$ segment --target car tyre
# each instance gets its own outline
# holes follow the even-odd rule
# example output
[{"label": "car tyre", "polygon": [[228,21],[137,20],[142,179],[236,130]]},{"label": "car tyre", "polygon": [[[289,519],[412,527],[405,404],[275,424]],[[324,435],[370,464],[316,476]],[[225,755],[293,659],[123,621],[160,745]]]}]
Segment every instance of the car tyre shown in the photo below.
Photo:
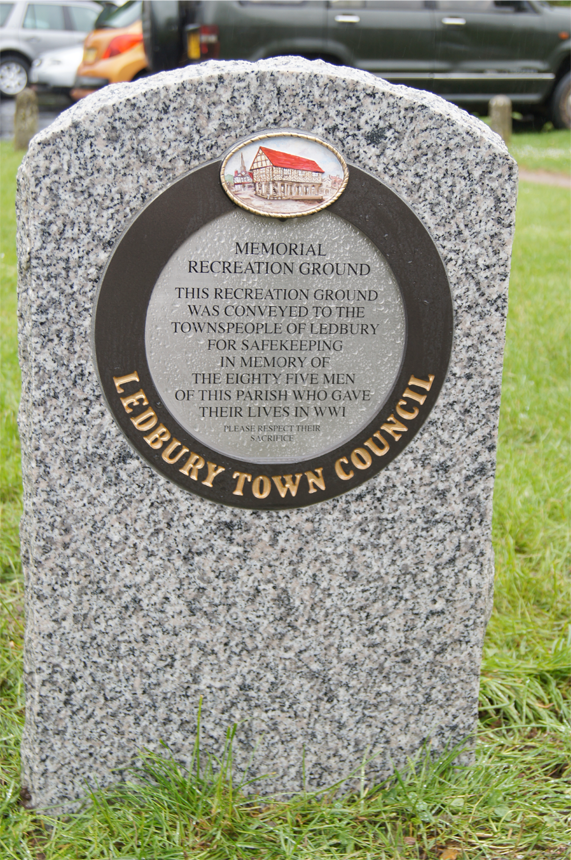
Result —
[{"label": "car tyre", "polygon": [[556,128],[567,129],[571,129],[571,71],[561,78],[554,90],[551,100],[551,120]]},{"label": "car tyre", "polygon": [[0,97],[15,97],[28,85],[30,65],[23,58],[14,56],[3,56],[0,61]]}]

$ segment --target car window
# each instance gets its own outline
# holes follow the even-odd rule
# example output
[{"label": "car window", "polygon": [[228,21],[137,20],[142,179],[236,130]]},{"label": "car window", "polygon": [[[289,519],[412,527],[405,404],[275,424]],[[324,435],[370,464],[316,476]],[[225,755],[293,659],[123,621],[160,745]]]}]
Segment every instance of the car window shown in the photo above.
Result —
[{"label": "car window", "polygon": [[489,12],[493,6],[492,0],[452,0],[449,2],[445,2],[445,0],[441,0],[438,3],[438,10],[444,12],[459,12],[463,10],[467,12]]},{"label": "car window", "polygon": [[12,9],[14,4],[8,3],[0,3],[0,27],[4,25]]},{"label": "car window", "polygon": [[94,24],[99,12],[91,8],[82,6],[69,6],[68,9],[72,24],[74,30],[82,32],[89,32],[94,28]]},{"label": "car window", "polygon": [[23,25],[24,29],[53,30],[66,30],[64,19],[63,9],[60,5],[44,4],[29,4],[27,10]]},{"label": "car window", "polygon": [[424,0],[331,0],[330,4],[332,8],[341,8],[345,9],[354,8],[364,8],[385,11],[419,11],[427,8]]},{"label": "car window", "polygon": [[110,12],[106,8],[99,16],[95,24],[95,28],[124,28],[129,26],[141,19],[142,11],[142,0],[130,0],[119,8]]},{"label": "car window", "polygon": [[441,0],[438,3],[438,11],[446,13],[454,13],[458,14],[467,13],[510,13],[528,11],[530,8],[528,3],[523,0]]},{"label": "car window", "polygon": [[251,5],[255,4],[264,5],[277,5],[281,6],[288,5],[305,5],[306,0],[240,0],[240,5]]},{"label": "car window", "polygon": [[422,0],[367,0],[367,9],[426,9],[426,3]]}]

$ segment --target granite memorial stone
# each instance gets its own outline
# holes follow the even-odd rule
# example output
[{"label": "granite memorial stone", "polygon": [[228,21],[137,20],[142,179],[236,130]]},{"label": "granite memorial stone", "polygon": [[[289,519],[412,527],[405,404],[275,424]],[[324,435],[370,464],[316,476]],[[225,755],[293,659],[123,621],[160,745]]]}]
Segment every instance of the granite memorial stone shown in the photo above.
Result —
[{"label": "granite memorial stone", "polygon": [[220,753],[228,725],[240,723],[234,761],[253,775],[271,773],[262,790],[300,790],[304,759],[307,788],[326,787],[369,758],[367,777],[378,781],[427,743],[435,752],[470,738],[475,726],[481,648],[492,597],[491,511],[507,293],[517,171],[501,140],[482,123],[435,96],[388,84],[365,73],[287,57],[253,64],[211,62],[104,90],[70,110],[34,139],[21,170],[19,188],[20,335],[23,388],[20,419],[25,493],[22,544],[27,594],[26,674],[27,708],[22,754],[23,782],[33,805],[71,808],[88,785],[115,781],[140,749],[167,744],[179,761],[189,761],[201,696],[203,745]]}]

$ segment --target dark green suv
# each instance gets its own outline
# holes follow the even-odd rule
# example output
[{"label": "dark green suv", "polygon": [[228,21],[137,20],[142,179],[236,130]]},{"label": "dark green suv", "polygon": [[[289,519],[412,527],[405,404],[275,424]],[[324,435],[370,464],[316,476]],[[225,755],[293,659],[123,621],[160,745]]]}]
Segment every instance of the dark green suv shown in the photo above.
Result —
[{"label": "dark green suv", "polygon": [[[392,82],[429,90],[466,108],[485,112],[489,99],[498,93],[509,96],[516,110],[550,117],[557,127],[571,127],[571,10],[567,7],[554,8],[547,3],[534,0],[330,0],[324,3],[311,0],[236,0],[173,3],[145,2],[147,51],[157,70],[210,58],[256,60],[269,57],[293,54],[363,69]],[[160,32],[163,47],[168,43],[167,18],[170,22],[171,41],[177,31],[176,62],[161,63],[157,50],[157,40]]]}]

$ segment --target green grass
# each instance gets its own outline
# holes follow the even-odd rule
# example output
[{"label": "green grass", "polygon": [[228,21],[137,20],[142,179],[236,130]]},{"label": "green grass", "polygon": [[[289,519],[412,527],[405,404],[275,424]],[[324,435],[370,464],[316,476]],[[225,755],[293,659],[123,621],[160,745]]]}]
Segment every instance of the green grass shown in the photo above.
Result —
[{"label": "green grass", "polygon": [[569,371],[570,367],[569,260],[570,217],[569,192],[529,183],[520,183],[516,235],[513,258],[500,427],[500,445],[494,503],[495,545],[498,589],[495,601],[496,611],[487,634],[487,666],[498,660],[503,669],[521,670],[525,665],[555,667],[562,658],[569,633],[569,582],[565,565],[569,557]]},{"label": "green grass", "polygon": [[21,509],[19,446],[16,422],[19,398],[20,378],[17,357],[17,338],[15,329],[17,268],[15,244],[15,219],[14,214],[15,174],[22,157],[22,153],[14,153],[10,145],[3,142],[0,152],[0,473],[0,575],[2,579],[13,576],[19,568],[17,527]]},{"label": "green grass", "polygon": [[[24,713],[21,658],[23,630],[23,597],[20,573],[18,526],[21,513],[20,453],[17,426],[17,411],[19,399],[20,377],[17,355],[16,309],[17,263],[15,245],[15,175],[23,153],[14,153],[10,144],[0,142],[0,584],[0,689],[2,700],[0,711],[0,735],[3,755],[0,761],[0,807],[3,811],[14,803],[6,794],[18,781],[19,755],[19,740]],[[0,833],[6,828],[0,824]]]},{"label": "green grass", "polygon": [[[513,260],[494,513],[496,565],[495,607],[486,638],[481,691],[481,714],[475,767],[455,767],[453,751],[436,763],[420,754],[415,766],[387,784],[344,794],[342,788],[319,797],[303,794],[286,803],[262,797],[247,798],[231,779],[231,743],[240,744],[240,732],[230,732],[227,754],[220,762],[204,760],[185,774],[173,762],[142,752],[135,780],[95,794],[81,814],[57,820],[25,811],[19,803],[18,746],[23,716],[21,675],[22,623],[22,589],[17,556],[17,522],[20,510],[17,436],[15,427],[18,381],[16,355],[14,222],[12,212],[15,168],[19,160],[6,144],[0,144],[2,279],[0,473],[2,596],[0,679],[2,689],[0,783],[0,857],[40,860],[130,858],[140,860],[221,860],[255,858],[400,860],[479,860],[559,860],[571,857],[571,587],[569,572],[569,276],[570,199],[564,189],[521,183]],[[552,151],[569,145],[569,132],[515,136],[512,152],[521,139],[533,152],[525,166],[554,169]]]},{"label": "green grass", "polygon": [[567,130],[547,130],[540,132],[514,132],[508,149],[521,167],[531,170],[543,169],[552,172],[571,173],[571,131]]}]

